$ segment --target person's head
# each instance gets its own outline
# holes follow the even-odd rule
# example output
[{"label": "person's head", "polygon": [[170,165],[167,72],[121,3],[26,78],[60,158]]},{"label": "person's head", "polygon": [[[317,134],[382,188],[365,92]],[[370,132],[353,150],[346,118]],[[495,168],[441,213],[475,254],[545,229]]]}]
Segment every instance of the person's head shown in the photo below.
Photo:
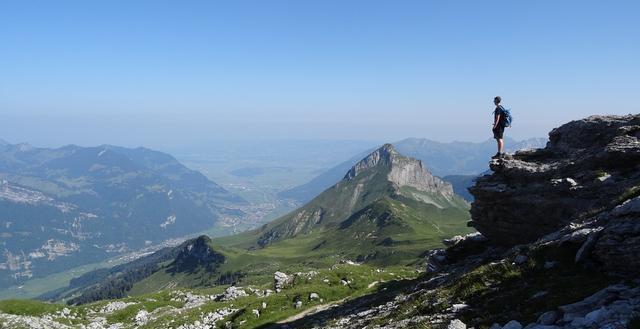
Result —
[{"label": "person's head", "polygon": [[494,103],[495,105],[499,105],[501,101],[501,97],[500,96],[496,96],[495,98],[494,96]]}]

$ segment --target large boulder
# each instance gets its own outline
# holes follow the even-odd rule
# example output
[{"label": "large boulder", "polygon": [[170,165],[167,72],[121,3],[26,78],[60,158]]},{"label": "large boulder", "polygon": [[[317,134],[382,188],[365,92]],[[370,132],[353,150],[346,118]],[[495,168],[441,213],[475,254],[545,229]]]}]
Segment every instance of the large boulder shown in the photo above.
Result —
[{"label": "large boulder", "polygon": [[[493,174],[478,178],[475,185],[469,189],[475,199],[471,209],[472,220],[471,225],[494,243],[512,245],[532,242],[573,222],[577,222],[611,210],[624,202],[640,194],[640,115],[621,116],[595,116],[571,122],[551,131],[547,145],[544,149],[522,151],[502,159],[492,160],[490,164]],[[622,237],[619,231],[630,232],[637,240],[638,234],[638,217],[631,215],[617,220],[618,224],[610,226],[602,232],[601,240],[596,245],[604,246],[606,240],[615,245],[616,237]],[[635,239],[626,250],[638,245]]]},{"label": "large boulder", "polygon": [[599,235],[597,240],[593,248],[593,252],[598,260],[604,265],[608,272],[615,274],[634,277],[640,277],[640,196],[627,201],[607,214],[607,221]]}]

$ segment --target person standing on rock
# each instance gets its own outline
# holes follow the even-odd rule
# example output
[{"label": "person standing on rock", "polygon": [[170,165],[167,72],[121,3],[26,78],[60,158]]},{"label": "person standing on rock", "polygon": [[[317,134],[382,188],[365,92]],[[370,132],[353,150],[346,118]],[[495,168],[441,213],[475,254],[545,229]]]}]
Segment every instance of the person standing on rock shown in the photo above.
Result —
[{"label": "person standing on rock", "polygon": [[494,119],[492,131],[495,139],[496,139],[498,151],[492,158],[500,158],[504,157],[504,142],[503,137],[506,124],[505,109],[500,105],[501,101],[501,97],[497,95],[494,99],[494,103],[496,107],[494,111]]}]

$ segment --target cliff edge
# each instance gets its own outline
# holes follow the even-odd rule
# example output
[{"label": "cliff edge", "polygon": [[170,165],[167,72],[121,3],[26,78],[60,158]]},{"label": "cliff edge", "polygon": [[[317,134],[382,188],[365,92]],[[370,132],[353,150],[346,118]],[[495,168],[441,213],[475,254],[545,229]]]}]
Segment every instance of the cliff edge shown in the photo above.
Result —
[{"label": "cliff edge", "polygon": [[[619,270],[636,272],[640,271],[640,216],[640,115],[621,116],[592,116],[581,120],[573,121],[551,131],[546,148],[518,152],[503,159],[492,160],[490,164],[493,174],[480,177],[474,186],[469,189],[475,200],[471,208],[472,220],[470,224],[493,242],[506,245],[531,243],[555,231],[579,228],[588,231],[589,248],[594,247],[594,254],[604,263]],[[635,265],[635,270],[629,269],[629,265]]]}]

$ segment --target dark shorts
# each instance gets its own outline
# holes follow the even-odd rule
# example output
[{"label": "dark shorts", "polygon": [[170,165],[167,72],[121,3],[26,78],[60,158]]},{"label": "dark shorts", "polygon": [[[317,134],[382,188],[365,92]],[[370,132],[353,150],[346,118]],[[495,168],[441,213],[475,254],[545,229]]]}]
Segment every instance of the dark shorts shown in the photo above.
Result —
[{"label": "dark shorts", "polygon": [[492,129],[494,137],[496,140],[501,139],[503,139],[504,131],[505,127],[503,126],[499,126],[494,129]]}]

